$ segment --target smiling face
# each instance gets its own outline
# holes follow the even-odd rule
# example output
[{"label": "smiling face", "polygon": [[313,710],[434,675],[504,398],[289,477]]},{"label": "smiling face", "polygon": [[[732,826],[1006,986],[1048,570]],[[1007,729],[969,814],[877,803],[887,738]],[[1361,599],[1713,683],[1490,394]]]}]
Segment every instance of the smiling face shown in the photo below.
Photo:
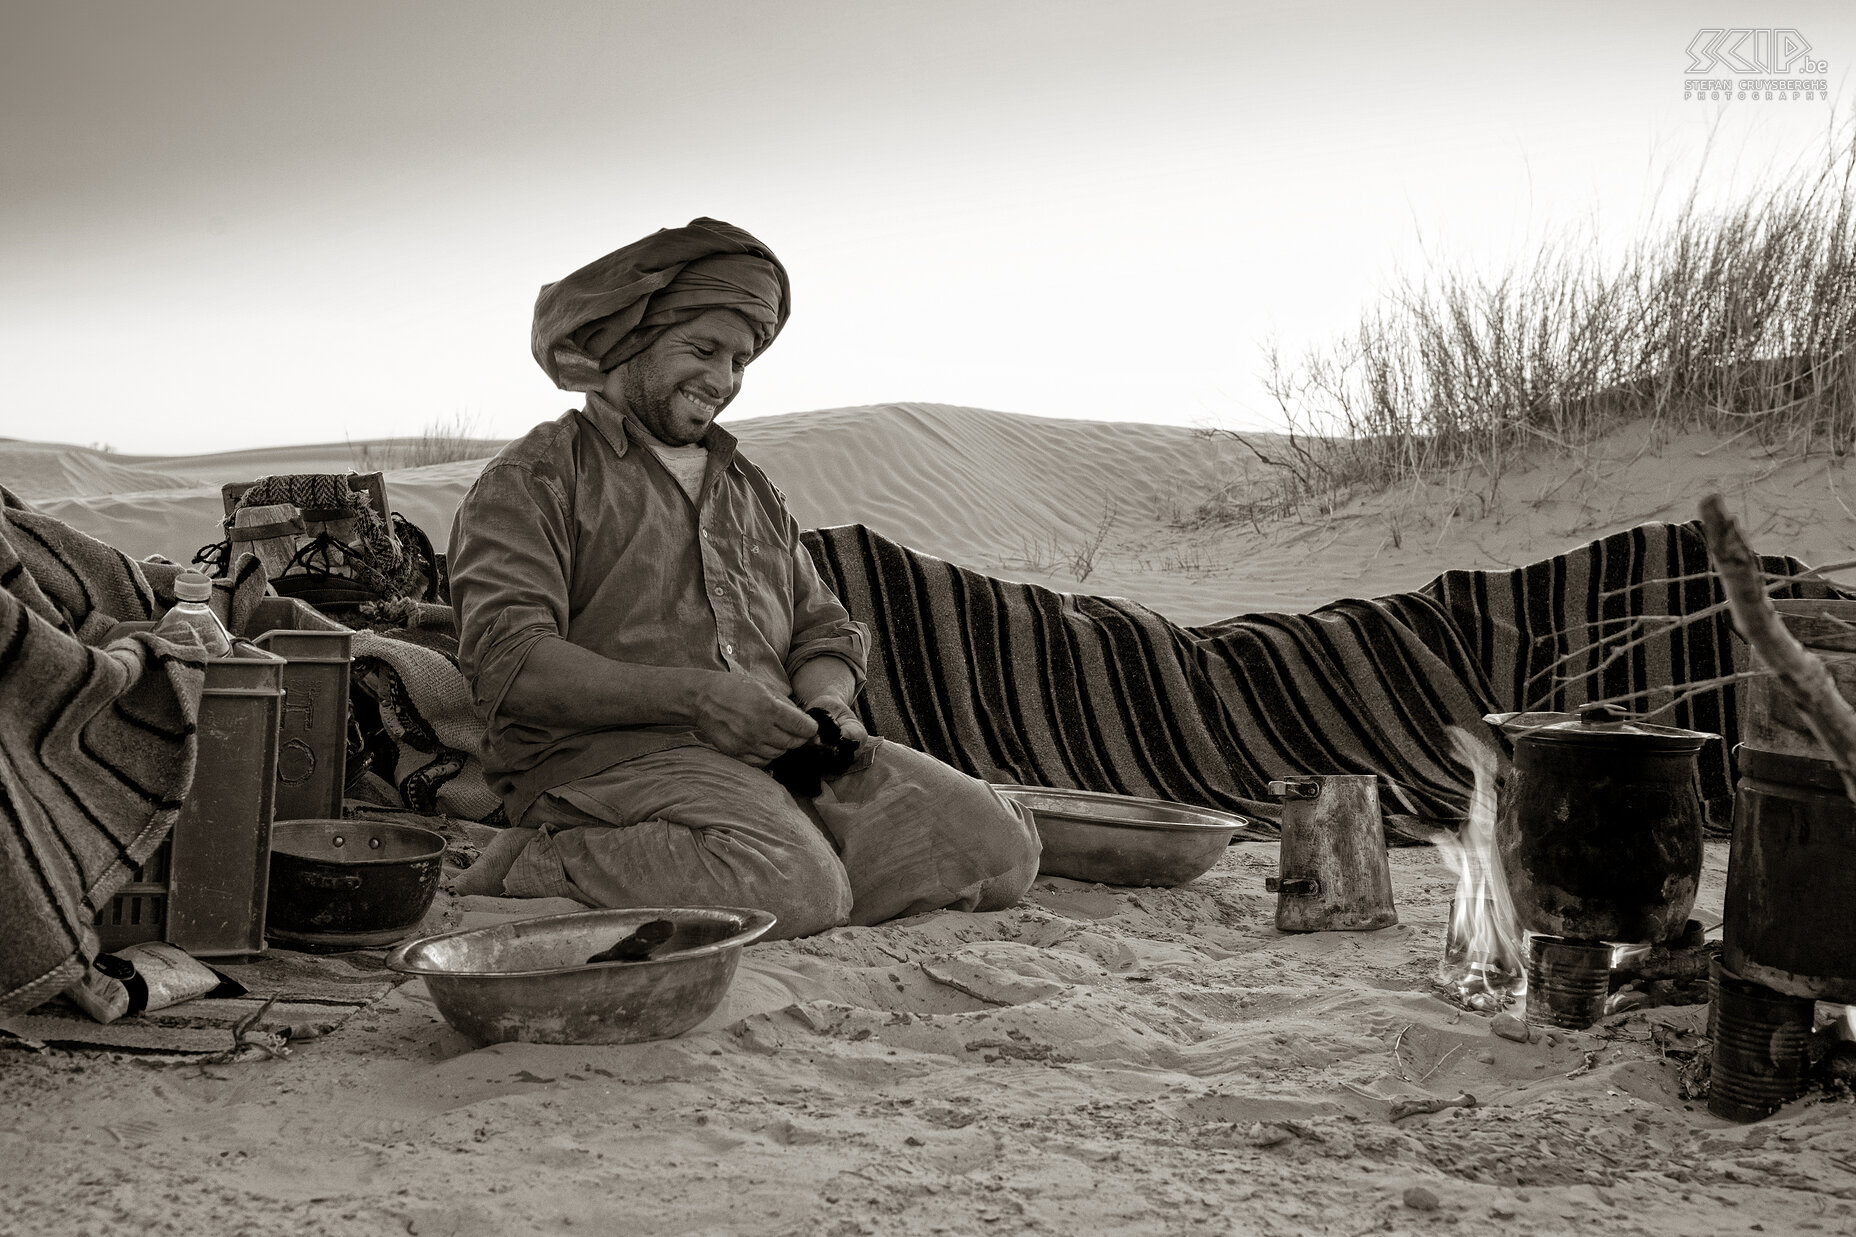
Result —
[{"label": "smiling face", "polygon": [[755,335],[747,322],[733,311],[717,309],[666,330],[650,347],[609,372],[602,393],[617,406],[630,411],[659,441],[676,447],[699,441],[711,423],[739,391],[743,370],[755,351]]}]

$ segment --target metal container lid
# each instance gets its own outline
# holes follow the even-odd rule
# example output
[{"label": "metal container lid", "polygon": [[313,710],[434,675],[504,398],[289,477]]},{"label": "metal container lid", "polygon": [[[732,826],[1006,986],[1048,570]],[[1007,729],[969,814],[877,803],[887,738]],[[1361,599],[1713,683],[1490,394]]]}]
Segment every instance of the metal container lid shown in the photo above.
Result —
[{"label": "metal container lid", "polygon": [[1485,715],[1484,721],[1505,731],[1511,738],[1649,752],[1695,752],[1707,741],[1719,735],[1641,722],[1614,704],[1590,703],[1580,706],[1576,713],[1548,712],[1517,712]]}]

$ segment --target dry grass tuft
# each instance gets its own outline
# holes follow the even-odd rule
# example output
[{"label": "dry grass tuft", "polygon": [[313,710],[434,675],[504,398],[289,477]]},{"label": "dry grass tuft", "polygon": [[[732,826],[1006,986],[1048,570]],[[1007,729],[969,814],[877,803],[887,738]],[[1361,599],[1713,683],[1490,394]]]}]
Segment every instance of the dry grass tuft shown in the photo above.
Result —
[{"label": "dry grass tuft", "polygon": [[432,422],[415,438],[349,445],[358,471],[366,472],[416,467],[482,458],[495,452],[495,444],[475,436],[476,419],[460,413]]},{"label": "dry grass tuft", "polygon": [[1071,543],[1064,558],[1074,579],[1079,583],[1085,582],[1093,572],[1099,555],[1118,517],[1118,506],[1112,498],[1104,502],[1100,519],[1095,526],[1080,539]]},{"label": "dry grass tuft", "polygon": [[455,413],[448,418],[428,424],[418,437],[406,446],[403,467],[420,467],[428,465],[480,458],[485,454],[482,441],[474,437],[475,418]]},{"label": "dry grass tuft", "polygon": [[1702,209],[1699,178],[1684,200],[1609,261],[1592,230],[1574,230],[1492,277],[1457,267],[1400,279],[1350,335],[1291,364],[1272,354],[1267,382],[1290,431],[1267,442],[1220,429],[1205,432],[1242,441],[1269,470],[1263,477],[1240,476],[1182,523],[1255,523],[1258,519],[1330,514],[1353,497],[1408,483],[1468,483],[1494,502],[1503,476],[1526,454],[1542,450],[1572,456],[1594,439],[1628,422],[1649,422],[1660,431],[1705,429],[1754,438],[1776,455],[1847,454],[1856,441],[1856,130],[1846,124],[1818,162],[1801,164],[1770,189],[1721,209]]}]

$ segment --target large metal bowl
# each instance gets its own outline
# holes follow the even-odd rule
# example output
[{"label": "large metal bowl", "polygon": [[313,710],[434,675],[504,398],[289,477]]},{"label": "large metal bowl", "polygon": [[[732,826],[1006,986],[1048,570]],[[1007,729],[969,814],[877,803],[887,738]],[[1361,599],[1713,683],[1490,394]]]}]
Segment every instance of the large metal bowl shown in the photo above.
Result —
[{"label": "large metal bowl", "polygon": [[[720,1002],[733,977],[742,949],[772,929],[776,916],[765,911],[730,907],[675,907],[574,912],[437,935],[402,944],[387,957],[388,968],[423,978],[440,1013],[453,1028],[481,1044],[514,1041],[553,1043],[627,1043],[674,1037],[706,1018]],[[652,919],[673,922],[675,933],[645,960],[586,963]]]},{"label": "large metal bowl", "polygon": [[1234,835],[1249,824],[1245,818],[1215,809],[1187,806],[1163,801],[1085,791],[1007,785],[994,788],[1037,829],[1044,847],[1039,872],[1106,884],[1129,886],[1172,886],[1188,882],[1211,868],[1224,853]]}]

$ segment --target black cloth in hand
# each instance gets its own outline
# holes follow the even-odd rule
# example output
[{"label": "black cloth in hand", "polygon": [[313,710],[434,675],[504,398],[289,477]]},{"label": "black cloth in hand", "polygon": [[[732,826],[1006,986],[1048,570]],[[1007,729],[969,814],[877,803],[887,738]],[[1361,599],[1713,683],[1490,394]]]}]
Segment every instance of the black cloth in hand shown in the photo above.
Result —
[{"label": "black cloth in hand", "polygon": [[806,711],[818,723],[818,732],[803,745],[783,753],[767,765],[767,772],[797,798],[815,798],[822,792],[822,781],[840,776],[849,770],[858,752],[859,743],[844,738],[836,722],[825,709],[813,708]]}]

